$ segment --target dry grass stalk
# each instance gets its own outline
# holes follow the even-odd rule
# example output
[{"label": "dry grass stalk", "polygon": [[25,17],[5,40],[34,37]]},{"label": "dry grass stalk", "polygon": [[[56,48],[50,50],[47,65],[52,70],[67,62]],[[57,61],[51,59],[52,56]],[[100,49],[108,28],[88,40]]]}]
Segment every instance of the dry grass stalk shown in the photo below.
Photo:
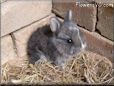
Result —
[{"label": "dry grass stalk", "polygon": [[71,84],[75,83],[80,84],[78,83],[83,84],[87,83],[90,84],[109,84],[114,78],[114,74],[113,76],[114,70],[113,68],[112,70],[112,65],[110,61],[109,60],[105,58],[90,52],[88,54],[88,52],[86,53],[81,53],[78,57],[74,58],[67,63],[65,69],[61,70],[60,70],[58,66],[52,65],[51,62],[44,61],[40,62],[42,61],[37,62],[37,64],[33,65],[32,64],[28,64],[28,62],[26,62],[26,65],[21,67],[13,66],[7,63],[3,65],[2,66],[2,83],[8,83],[21,84],[27,83],[25,84],[66,84]]}]

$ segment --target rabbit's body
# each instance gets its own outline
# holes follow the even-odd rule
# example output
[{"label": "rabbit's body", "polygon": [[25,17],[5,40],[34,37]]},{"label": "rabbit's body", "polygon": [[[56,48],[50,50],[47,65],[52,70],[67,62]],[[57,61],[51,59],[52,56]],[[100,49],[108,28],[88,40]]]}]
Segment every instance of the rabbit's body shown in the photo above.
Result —
[{"label": "rabbit's body", "polygon": [[72,13],[73,12],[69,11],[66,16],[64,22],[61,24],[59,20],[56,18],[52,18],[50,22],[50,29],[48,30],[52,30],[47,32],[50,32],[50,35],[46,35],[45,31],[42,31],[42,30],[37,33],[38,34],[37,39],[34,41],[33,45],[29,46],[29,48],[31,52],[31,53],[29,52],[30,55],[33,54],[31,58],[35,61],[36,61],[41,58],[46,58],[54,62],[56,65],[63,66],[69,58],[70,58],[77,55],[81,50],[85,49],[86,45],[85,38],[83,34],[78,28],[76,24],[72,21]]}]

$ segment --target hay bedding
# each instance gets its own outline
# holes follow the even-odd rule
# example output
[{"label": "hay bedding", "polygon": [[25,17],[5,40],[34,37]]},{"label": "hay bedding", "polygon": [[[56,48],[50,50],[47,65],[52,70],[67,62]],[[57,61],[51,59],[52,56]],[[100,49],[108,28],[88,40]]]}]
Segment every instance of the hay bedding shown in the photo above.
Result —
[{"label": "hay bedding", "polygon": [[81,53],[81,54],[75,58],[71,59],[71,61],[69,61],[64,69],[65,70],[61,70],[56,66],[51,64],[51,62],[47,62],[45,61],[37,63],[36,65],[28,64],[28,62],[29,61],[25,60],[25,65],[20,67],[18,66],[13,65],[13,66],[7,63],[2,66],[2,83],[6,83],[21,84],[108,84],[114,79],[112,65],[110,61],[104,57],[101,57],[101,56],[91,52],[90,52]]}]

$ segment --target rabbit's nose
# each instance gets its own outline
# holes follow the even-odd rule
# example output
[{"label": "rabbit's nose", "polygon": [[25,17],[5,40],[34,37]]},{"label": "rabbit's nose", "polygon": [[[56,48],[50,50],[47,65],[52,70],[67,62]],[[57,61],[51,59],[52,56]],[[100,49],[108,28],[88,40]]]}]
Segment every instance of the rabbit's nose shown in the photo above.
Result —
[{"label": "rabbit's nose", "polygon": [[85,49],[87,45],[86,44],[85,42],[81,44],[81,48],[84,49]]}]

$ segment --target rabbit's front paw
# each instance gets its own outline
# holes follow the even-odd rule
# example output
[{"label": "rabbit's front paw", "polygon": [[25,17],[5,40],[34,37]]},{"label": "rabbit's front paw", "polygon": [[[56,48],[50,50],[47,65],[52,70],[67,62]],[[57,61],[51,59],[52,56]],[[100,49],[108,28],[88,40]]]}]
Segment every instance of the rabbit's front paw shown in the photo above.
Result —
[{"label": "rabbit's front paw", "polygon": [[46,58],[41,58],[34,63],[36,64],[42,64],[48,61],[47,60]]}]

